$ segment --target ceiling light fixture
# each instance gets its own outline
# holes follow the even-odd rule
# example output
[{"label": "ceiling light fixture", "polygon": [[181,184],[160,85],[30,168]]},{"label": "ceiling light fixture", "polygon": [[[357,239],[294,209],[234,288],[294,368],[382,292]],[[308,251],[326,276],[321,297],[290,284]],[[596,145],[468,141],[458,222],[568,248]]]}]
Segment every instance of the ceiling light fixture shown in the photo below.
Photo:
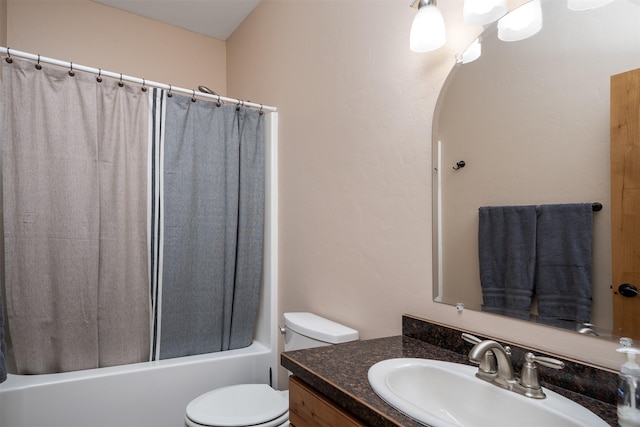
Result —
[{"label": "ceiling light fixture", "polygon": [[507,0],[465,0],[464,2],[463,11],[464,23],[468,25],[487,25],[505,15],[508,7]]},{"label": "ceiling light fixture", "polygon": [[474,61],[481,56],[481,42],[479,37],[474,40],[474,42],[457,58],[457,62],[462,64],[466,64]]},{"label": "ceiling light fixture", "polygon": [[532,36],[539,32],[542,27],[542,12],[540,0],[531,0],[531,1],[515,9],[504,16],[498,22],[498,39],[505,41],[519,41]]},{"label": "ceiling light fixture", "polygon": [[439,48],[444,45],[446,38],[446,33],[444,19],[440,11],[437,7],[436,0],[416,0],[411,5],[413,8],[418,2],[418,11],[415,16],[411,27],[410,38],[410,49],[415,52],[428,52]]}]

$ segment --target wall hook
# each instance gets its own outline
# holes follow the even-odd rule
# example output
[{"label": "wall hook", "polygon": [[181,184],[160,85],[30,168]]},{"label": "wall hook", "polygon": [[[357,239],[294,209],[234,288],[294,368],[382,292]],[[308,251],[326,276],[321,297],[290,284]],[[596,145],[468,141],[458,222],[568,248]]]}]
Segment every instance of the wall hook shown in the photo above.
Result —
[{"label": "wall hook", "polygon": [[466,165],[465,161],[461,160],[460,162],[459,160],[453,168],[454,170],[458,170],[466,166]]}]

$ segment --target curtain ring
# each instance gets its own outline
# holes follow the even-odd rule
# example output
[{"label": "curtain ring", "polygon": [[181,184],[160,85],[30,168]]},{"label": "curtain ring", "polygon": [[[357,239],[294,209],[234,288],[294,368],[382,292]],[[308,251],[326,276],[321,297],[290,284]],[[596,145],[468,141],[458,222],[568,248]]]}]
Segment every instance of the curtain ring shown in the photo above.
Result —
[{"label": "curtain ring", "polygon": [[146,83],[145,79],[143,77],[143,82],[142,89],[141,87],[142,92],[147,92]]},{"label": "curtain ring", "polygon": [[7,51],[7,58],[5,58],[5,61],[10,64],[13,63],[13,60],[10,53],[10,49],[8,46]]},{"label": "curtain ring", "polygon": [[121,72],[120,74],[120,79],[118,83],[119,88],[120,87],[124,87],[123,76]]},{"label": "curtain ring", "polygon": [[96,80],[99,83],[101,83],[103,80],[101,76],[101,69],[99,69],[99,72],[97,77]]},{"label": "curtain ring", "polygon": [[42,69],[42,65],[40,63],[40,54],[38,54],[38,59],[36,64],[35,67],[37,70],[41,70]]},{"label": "curtain ring", "polygon": [[71,77],[75,76],[75,72],[73,70],[73,64],[74,63],[70,62],[70,69],[68,73]]},{"label": "curtain ring", "polygon": [[260,104],[260,108],[259,113],[260,116],[264,115],[263,106],[263,104]]},{"label": "curtain ring", "polygon": [[217,107],[221,107],[222,104],[220,95],[218,95],[218,98],[216,104]]},{"label": "curtain ring", "polygon": [[196,101],[195,94],[195,90],[192,90],[192,96],[191,101],[195,103]]},{"label": "curtain ring", "polygon": [[236,106],[236,111],[239,111],[241,107],[244,103],[242,100],[239,100]]},{"label": "curtain ring", "polygon": [[172,87],[173,86],[169,85],[169,90],[167,94],[167,97],[170,98],[173,96],[172,91]]}]

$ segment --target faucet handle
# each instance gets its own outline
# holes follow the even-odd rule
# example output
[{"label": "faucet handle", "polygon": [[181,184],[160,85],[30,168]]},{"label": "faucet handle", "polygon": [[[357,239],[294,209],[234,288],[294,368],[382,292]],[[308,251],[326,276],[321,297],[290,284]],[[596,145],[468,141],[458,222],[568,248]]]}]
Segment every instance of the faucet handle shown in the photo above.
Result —
[{"label": "faucet handle", "polygon": [[[479,367],[479,371],[486,374],[493,375],[497,374],[497,361],[494,353],[489,349],[483,356],[480,362]],[[467,342],[475,345],[481,343],[482,341],[481,339],[473,335],[466,333],[462,333],[461,338]]]},{"label": "faucet handle", "polygon": [[474,345],[480,343],[482,340],[479,338],[475,336],[468,333],[462,333],[461,337],[462,337],[463,340]]},{"label": "faucet handle", "polygon": [[549,357],[537,356],[530,352],[525,354],[525,363],[523,364],[520,381],[520,385],[525,388],[526,392],[524,394],[530,397],[542,399],[545,397],[538,379],[537,368],[536,364],[555,369],[560,369],[564,368],[564,362]]},{"label": "faucet handle", "polygon": [[532,353],[528,353],[525,355],[525,359],[528,360],[527,357],[531,354],[531,361],[543,366],[559,370],[564,368],[565,366],[564,362],[556,359],[541,356],[537,356]]}]

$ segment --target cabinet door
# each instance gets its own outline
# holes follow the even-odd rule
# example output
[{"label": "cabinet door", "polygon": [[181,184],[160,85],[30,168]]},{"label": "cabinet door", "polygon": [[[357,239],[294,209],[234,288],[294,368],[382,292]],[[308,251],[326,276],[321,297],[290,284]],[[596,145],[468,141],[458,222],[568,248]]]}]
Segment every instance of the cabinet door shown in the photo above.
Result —
[{"label": "cabinet door", "polygon": [[611,175],[612,259],[613,303],[613,335],[629,337],[635,340],[640,339],[640,297],[625,297],[618,292],[618,287],[626,282],[640,288],[640,68],[611,77]]},{"label": "cabinet door", "polygon": [[289,414],[291,427],[364,427],[365,425],[341,408],[336,405],[321,394],[296,377],[292,376],[289,379],[289,403],[290,401]]}]

